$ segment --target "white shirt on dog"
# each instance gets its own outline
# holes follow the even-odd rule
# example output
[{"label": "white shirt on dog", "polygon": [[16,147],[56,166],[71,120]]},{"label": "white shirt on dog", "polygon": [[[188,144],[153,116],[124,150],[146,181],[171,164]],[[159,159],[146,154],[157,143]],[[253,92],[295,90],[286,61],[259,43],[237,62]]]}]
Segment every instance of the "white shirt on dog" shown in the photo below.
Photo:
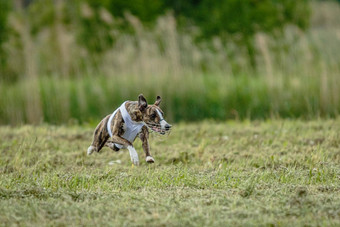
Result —
[{"label": "white shirt on dog", "polygon": [[[133,142],[137,135],[141,130],[144,125],[144,122],[136,122],[131,119],[131,117],[127,111],[125,107],[126,102],[124,102],[121,106],[112,113],[107,124],[107,129],[109,133],[110,137],[112,137],[111,126],[110,128],[111,124],[113,118],[119,109],[120,111],[123,119],[125,123],[125,132],[122,137],[132,143],[134,143]],[[115,146],[121,149],[122,147],[123,149],[123,145],[119,144],[115,144]]]}]

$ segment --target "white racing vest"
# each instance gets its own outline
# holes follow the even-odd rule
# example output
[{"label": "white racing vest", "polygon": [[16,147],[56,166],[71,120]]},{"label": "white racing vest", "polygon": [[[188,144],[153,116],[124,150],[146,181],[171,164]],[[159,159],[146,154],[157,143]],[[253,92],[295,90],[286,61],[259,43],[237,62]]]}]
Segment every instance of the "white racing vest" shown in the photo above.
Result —
[{"label": "white racing vest", "polygon": [[[137,135],[141,130],[144,125],[144,122],[136,122],[132,120],[130,116],[125,107],[126,102],[124,102],[120,107],[113,112],[108,121],[107,125],[107,129],[110,136],[111,137],[112,137],[111,124],[113,118],[119,109],[120,111],[123,119],[125,123],[125,132],[122,137],[132,143],[134,143],[133,142]],[[123,145],[119,144],[116,144],[114,145],[120,149],[123,148]]]}]

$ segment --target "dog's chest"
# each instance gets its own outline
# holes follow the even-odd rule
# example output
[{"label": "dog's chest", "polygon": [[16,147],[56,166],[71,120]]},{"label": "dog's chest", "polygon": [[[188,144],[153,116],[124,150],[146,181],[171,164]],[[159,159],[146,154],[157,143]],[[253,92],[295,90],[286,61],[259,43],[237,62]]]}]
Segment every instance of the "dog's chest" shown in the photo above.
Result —
[{"label": "dog's chest", "polygon": [[120,125],[119,130],[119,134],[118,132],[119,136],[125,135],[124,134],[127,130],[127,126],[125,122],[123,121]]},{"label": "dog's chest", "polygon": [[133,142],[139,133],[140,133],[143,126],[143,124],[137,124],[129,123],[131,124],[124,122],[126,123],[122,124],[122,130],[123,132],[121,136],[127,140],[131,142]]},{"label": "dog's chest", "polygon": [[127,126],[125,122],[123,122],[122,127],[123,134],[126,132],[127,128]]}]

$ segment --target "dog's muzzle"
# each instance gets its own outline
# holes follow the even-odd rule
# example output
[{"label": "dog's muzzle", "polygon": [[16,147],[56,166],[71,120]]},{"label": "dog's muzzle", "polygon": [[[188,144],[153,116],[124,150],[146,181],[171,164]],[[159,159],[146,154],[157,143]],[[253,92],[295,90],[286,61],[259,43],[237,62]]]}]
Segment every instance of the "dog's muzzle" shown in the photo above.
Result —
[{"label": "dog's muzzle", "polygon": [[163,119],[161,119],[160,122],[161,128],[161,132],[159,133],[163,135],[167,132],[170,131],[172,126],[169,124]]},{"label": "dog's muzzle", "polygon": [[147,123],[147,126],[153,131],[158,133],[162,135],[169,134],[172,126],[165,121],[161,113],[157,110],[157,112],[159,116],[160,119],[158,123]]},{"label": "dog's muzzle", "polygon": [[152,131],[162,135],[169,134],[171,130],[172,126],[172,125],[169,124],[163,119],[162,118],[158,124],[153,124],[151,123],[147,124],[148,128],[152,130]]},{"label": "dog's muzzle", "polygon": [[168,131],[170,130],[172,126],[169,124],[168,123],[165,127],[165,130]]}]

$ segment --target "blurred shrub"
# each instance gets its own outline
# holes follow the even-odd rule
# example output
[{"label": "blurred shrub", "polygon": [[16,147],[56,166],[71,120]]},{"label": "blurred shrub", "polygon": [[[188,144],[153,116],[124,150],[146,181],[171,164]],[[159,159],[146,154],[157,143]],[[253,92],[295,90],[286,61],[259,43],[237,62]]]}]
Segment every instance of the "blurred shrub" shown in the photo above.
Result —
[{"label": "blurred shrub", "polygon": [[[77,18],[80,23],[79,36],[82,43],[92,51],[99,52],[113,43],[112,36],[108,36],[113,24],[115,25],[119,24],[119,30],[128,31],[128,23],[124,23],[126,20],[125,13],[129,12],[144,23],[150,25],[154,23],[157,18],[168,10],[173,11],[175,16],[180,22],[181,27],[185,29],[193,25],[200,28],[199,37],[204,39],[219,36],[237,39],[242,45],[246,45],[250,52],[252,47],[251,39],[255,33],[261,31],[272,34],[276,34],[283,29],[286,24],[293,24],[304,30],[308,25],[309,17],[309,9],[307,0],[296,1],[294,0],[284,0],[280,1],[272,0],[264,0],[260,1],[256,0],[227,0],[221,1],[199,0],[191,0],[187,1],[177,0],[79,0],[75,1],[65,1],[64,17]],[[52,1],[41,1],[37,0],[33,2],[32,7],[43,13],[39,18],[43,19],[44,23],[48,23],[55,12],[51,6]],[[111,13],[106,15],[105,12]]]},{"label": "blurred shrub", "polygon": [[258,31],[271,32],[275,30],[282,29],[287,23],[294,24],[303,29],[307,27],[309,19],[309,12],[308,1],[304,0],[303,1],[285,0],[280,1],[270,0],[241,0],[243,1],[235,0],[216,1],[202,0],[193,0],[189,1],[173,0],[165,0],[167,7],[174,10],[175,15],[184,17],[192,21],[200,27],[202,31],[202,36],[209,37],[217,35],[234,34],[239,34],[242,36],[251,36]]},{"label": "blurred shrub", "polygon": [[275,36],[282,34],[282,30],[287,24],[291,24],[303,29],[307,29],[309,18],[309,9],[307,0],[296,1],[294,0],[283,0],[279,1],[273,0],[227,0],[221,1],[199,0],[184,1],[178,0],[165,0],[166,6],[174,10],[176,17],[184,17],[184,24],[188,24],[188,22],[192,22],[200,28],[200,32],[199,36],[202,38],[208,38],[218,36],[227,39],[232,39],[238,42],[238,44],[247,48],[250,60],[253,67],[255,67],[255,51],[253,37],[257,32],[264,32]]},{"label": "blurred shrub", "polygon": [[[302,29],[308,27],[309,15],[308,0],[295,1],[291,0],[284,0],[280,1],[272,0],[226,0],[222,1],[192,0],[185,1],[179,0],[80,0],[70,1],[60,0],[56,1],[48,0],[32,0],[25,11],[24,22],[29,24],[29,29],[33,36],[40,35],[47,29],[52,29],[54,33],[54,39],[60,39],[53,42],[58,44],[67,31],[71,31],[76,38],[76,43],[85,48],[92,56],[93,66],[102,60],[102,53],[113,47],[119,36],[126,34],[138,33],[138,26],[151,27],[158,23],[157,19],[168,11],[172,11],[180,28],[199,40],[204,41],[211,38],[218,37],[222,40],[221,46],[225,46],[230,41],[234,42],[237,46],[247,51],[247,57],[254,69],[256,65],[254,35],[259,32],[264,32],[270,35],[279,37],[285,25],[292,24]],[[6,17],[10,2],[1,0],[0,11],[0,46],[3,41],[6,27]],[[17,74],[16,69],[7,68],[6,75]],[[63,60],[65,56],[61,53],[59,57]],[[3,69],[7,66],[2,61]],[[56,49],[63,48],[56,45]],[[71,73],[62,72],[66,75]]]},{"label": "blurred shrub", "polygon": [[259,31],[271,32],[275,30],[282,29],[287,23],[294,24],[303,29],[307,27],[309,19],[309,9],[307,0],[298,1],[290,0],[284,0],[280,1],[272,0],[227,0],[221,1],[199,0],[190,0],[186,1],[178,0],[135,0],[131,1],[123,0],[85,0],[91,7],[98,8],[103,7],[110,11],[113,16],[123,18],[125,12],[129,12],[144,22],[153,22],[156,18],[167,10],[173,10],[176,17],[181,17],[187,20],[186,26],[191,22],[196,25],[202,30],[201,35],[204,37],[209,37],[217,35],[232,34],[239,34],[243,36],[250,36]]},{"label": "blurred shrub", "polygon": [[9,12],[10,8],[10,5],[8,1],[0,1],[0,45],[6,38],[7,20],[7,16]]},{"label": "blurred shrub", "polygon": [[[250,56],[254,57],[253,51],[254,51],[252,39],[255,33],[261,31],[275,35],[280,33],[286,24],[293,24],[304,30],[308,26],[309,16],[308,0],[297,1],[293,0],[284,0],[280,1],[272,0],[241,0],[243,1],[235,0],[214,1],[206,0],[190,0],[186,1],[180,0],[135,0],[131,1],[121,0],[86,0],[88,4],[96,9],[103,7],[107,9],[115,17],[124,19],[124,13],[129,12],[140,19],[142,22],[150,24],[160,15],[168,10],[172,10],[184,30],[192,25],[200,27],[199,37],[204,39],[216,36],[237,39],[241,45],[245,45],[248,49]],[[93,34],[93,26],[87,23],[85,27]],[[99,22],[95,15],[92,21]],[[100,23],[95,23],[98,28]]]},{"label": "blurred shrub", "polygon": [[[0,3],[0,74],[5,74],[5,70],[6,60],[5,53],[3,50],[2,46],[3,42],[7,39],[7,16],[10,10],[10,5],[9,1],[7,1],[1,0]],[[1,80],[1,76],[0,78]]]}]

